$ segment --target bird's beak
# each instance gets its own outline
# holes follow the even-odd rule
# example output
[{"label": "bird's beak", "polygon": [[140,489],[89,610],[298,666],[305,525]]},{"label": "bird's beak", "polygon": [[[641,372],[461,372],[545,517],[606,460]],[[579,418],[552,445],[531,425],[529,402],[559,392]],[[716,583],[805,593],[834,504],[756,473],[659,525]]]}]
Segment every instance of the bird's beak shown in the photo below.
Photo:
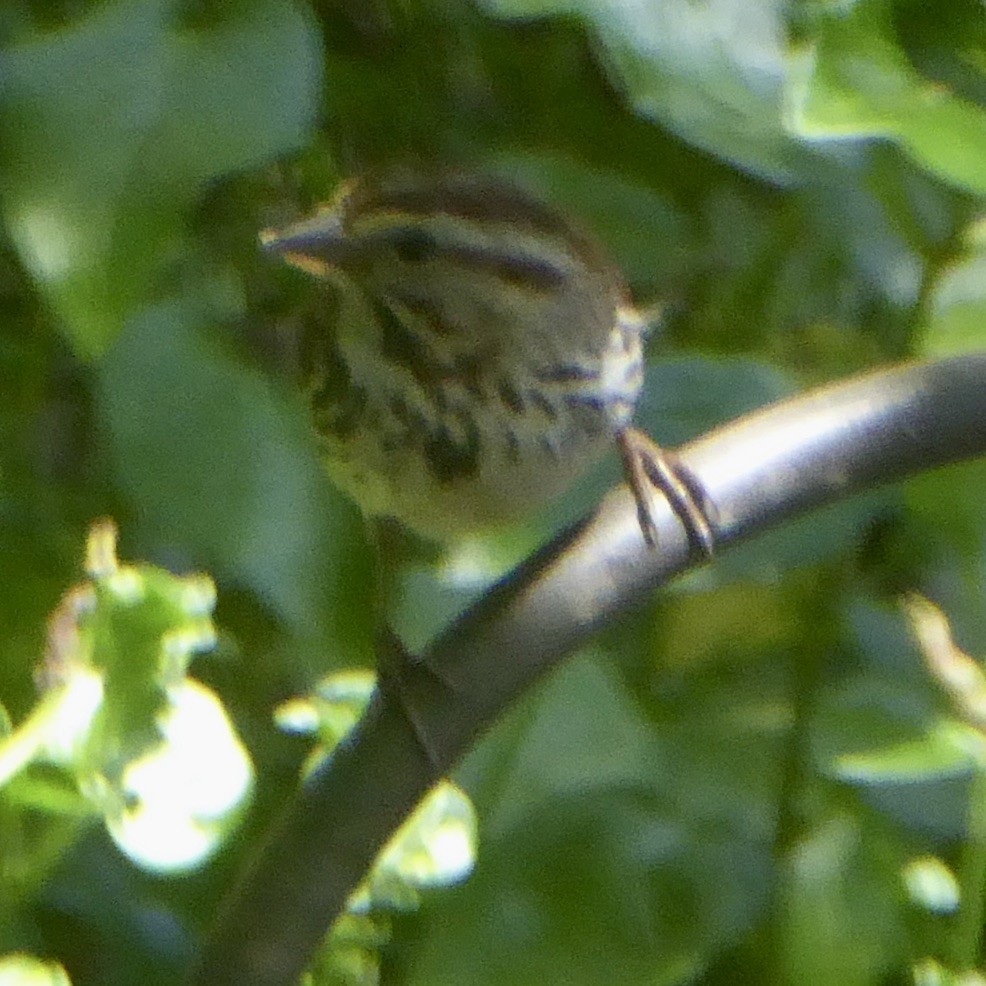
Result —
[{"label": "bird's beak", "polygon": [[351,251],[337,212],[330,209],[324,209],[312,216],[280,229],[264,229],[259,235],[261,247],[266,252],[279,254],[290,264],[316,275],[327,275],[343,261]]}]

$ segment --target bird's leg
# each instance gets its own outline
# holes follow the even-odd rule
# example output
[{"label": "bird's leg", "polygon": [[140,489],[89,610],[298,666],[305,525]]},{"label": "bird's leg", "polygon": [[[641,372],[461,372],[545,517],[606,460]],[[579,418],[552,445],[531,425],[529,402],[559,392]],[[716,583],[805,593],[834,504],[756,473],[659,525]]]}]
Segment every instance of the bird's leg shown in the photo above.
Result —
[{"label": "bird's leg", "polygon": [[641,531],[645,541],[652,549],[657,543],[657,530],[652,517],[654,490],[660,490],[667,497],[672,509],[685,527],[689,541],[709,558],[714,551],[713,519],[716,513],[715,507],[699,481],[675,455],[659,446],[643,432],[634,428],[625,428],[617,436],[626,480],[635,498]]}]

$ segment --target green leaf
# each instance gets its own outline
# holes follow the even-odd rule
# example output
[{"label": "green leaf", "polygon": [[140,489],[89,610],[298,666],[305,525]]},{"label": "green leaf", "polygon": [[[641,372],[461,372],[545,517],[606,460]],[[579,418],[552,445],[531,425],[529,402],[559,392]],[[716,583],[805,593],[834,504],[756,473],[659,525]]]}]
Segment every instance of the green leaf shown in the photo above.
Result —
[{"label": "green leaf", "polygon": [[866,752],[848,753],[839,756],[833,761],[832,768],[834,775],[849,782],[866,783],[906,783],[968,774],[982,758],[982,740],[969,730],[944,722],[921,739],[886,744]]},{"label": "green leaf", "polygon": [[818,821],[787,853],[780,868],[777,893],[778,977],[783,982],[808,982],[822,986],[865,986],[880,981],[880,974],[894,960],[904,934],[903,917],[894,894],[887,889],[887,883],[896,876],[875,853],[870,834],[854,817],[845,814]]},{"label": "green leaf", "polygon": [[811,45],[801,58],[800,71],[792,73],[788,115],[792,131],[808,138],[886,137],[896,141],[923,167],[958,186],[978,194],[986,193],[986,110],[954,92],[946,84],[920,76],[900,46],[891,21],[892,5],[885,0],[862,0],[845,9],[841,4],[816,19]]},{"label": "green leaf", "polygon": [[4,168],[3,215],[21,256],[62,321],[64,331],[80,355],[91,356],[104,350],[133,311],[182,255],[186,216],[203,182],[237,169],[254,166],[301,143],[313,117],[321,69],[311,25],[288,0],[240,0],[208,25],[183,24],[179,0],[120,0],[92,7],[87,15],[59,32],[25,38],[0,56],[5,95],[0,108],[0,162]]},{"label": "green leaf", "polygon": [[680,137],[724,159],[773,180],[788,181],[803,164],[803,152],[781,124],[782,97],[786,73],[786,5],[780,0],[770,0],[752,5],[740,2],[697,4],[683,1],[628,4],[619,0],[484,0],[485,7],[502,17],[526,18],[575,14],[585,21],[596,37],[600,54],[609,71],[615,87],[624,93],[635,110],[657,120]]},{"label": "green leaf", "polygon": [[[429,906],[432,933],[423,937],[414,962],[415,983],[469,981],[475,984],[650,984],[686,981],[755,924],[765,904],[773,828],[772,793],[778,777],[772,726],[764,729],[748,702],[763,703],[777,682],[766,685],[761,673],[725,681],[699,702],[683,702],[681,716],[670,722],[650,720],[611,668],[613,654],[593,661],[585,655],[559,669],[539,692],[528,697],[467,760],[461,776],[485,821],[477,873],[461,888]],[[498,941],[481,964],[470,963],[476,941]]]},{"label": "green leaf", "polygon": [[169,872],[196,865],[217,848],[223,834],[230,830],[252,785],[253,767],[220,701],[209,689],[186,675],[192,657],[216,644],[212,616],[216,588],[206,576],[179,577],[154,566],[121,564],[116,557],[116,528],[110,521],[94,523],[87,544],[85,568],[89,579],[68,590],[49,621],[49,636],[43,669],[44,694],[29,717],[0,746],[2,779],[39,754],[73,772],[81,792],[104,818],[110,834],[123,851],[145,868]]},{"label": "green leaf", "polygon": [[260,374],[227,351],[193,306],[175,303],[151,309],[132,321],[99,368],[99,406],[106,430],[111,458],[121,485],[147,523],[146,533],[166,544],[189,545],[197,564],[251,589],[302,636],[321,645],[321,661],[346,660],[345,642],[352,644],[354,625],[362,626],[373,618],[368,607],[350,608],[341,601],[360,589],[346,563],[345,549],[353,543],[358,519],[331,489],[318,464],[310,432],[297,404],[289,402]]},{"label": "green leaf", "polygon": [[943,269],[936,279],[928,300],[928,320],[920,344],[921,352],[929,358],[941,358],[962,353],[979,351],[986,347],[986,221],[980,221],[967,232],[965,239],[967,246],[966,252]]},{"label": "green leaf", "polygon": [[982,546],[986,541],[986,515],[983,492],[986,487],[986,461],[976,460],[918,475],[907,482],[905,489],[906,501],[914,516],[924,524],[923,530],[943,544],[947,543],[958,556],[967,559],[971,592],[979,593],[982,582]]}]

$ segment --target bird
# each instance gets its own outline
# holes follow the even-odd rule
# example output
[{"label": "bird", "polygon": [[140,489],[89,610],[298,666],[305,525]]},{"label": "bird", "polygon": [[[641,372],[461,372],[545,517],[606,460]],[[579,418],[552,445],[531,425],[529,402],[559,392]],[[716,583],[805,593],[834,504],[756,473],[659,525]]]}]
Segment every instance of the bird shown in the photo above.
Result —
[{"label": "bird", "polygon": [[334,288],[335,324],[308,332],[309,369],[305,385],[315,432],[330,479],[372,520],[391,519],[423,539],[440,544],[500,529],[531,514],[575,484],[601,457],[617,448],[635,501],[642,539],[653,548],[658,539],[652,516],[655,489],[665,493],[693,545],[706,556],[713,552],[712,509],[700,484],[675,457],[631,424],[644,381],[643,341],[649,322],[634,305],[622,274],[587,230],[510,179],[471,171],[392,168],[343,181],[331,202],[285,227],[261,232],[261,247]]}]

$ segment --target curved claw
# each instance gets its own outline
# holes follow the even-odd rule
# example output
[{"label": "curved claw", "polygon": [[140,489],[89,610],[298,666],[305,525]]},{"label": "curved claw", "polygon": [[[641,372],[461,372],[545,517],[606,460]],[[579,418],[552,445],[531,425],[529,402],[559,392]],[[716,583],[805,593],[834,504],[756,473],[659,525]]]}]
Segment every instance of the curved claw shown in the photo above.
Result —
[{"label": "curved claw", "polygon": [[635,498],[642,536],[650,548],[657,547],[657,529],[652,516],[654,490],[660,490],[666,496],[672,509],[684,526],[690,542],[708,558],[714,554],[713,519],[716,513],[715,506],[696,477],[670,452],[660,447],[642,431],[628,427],[617,435],[626,480]]}]

